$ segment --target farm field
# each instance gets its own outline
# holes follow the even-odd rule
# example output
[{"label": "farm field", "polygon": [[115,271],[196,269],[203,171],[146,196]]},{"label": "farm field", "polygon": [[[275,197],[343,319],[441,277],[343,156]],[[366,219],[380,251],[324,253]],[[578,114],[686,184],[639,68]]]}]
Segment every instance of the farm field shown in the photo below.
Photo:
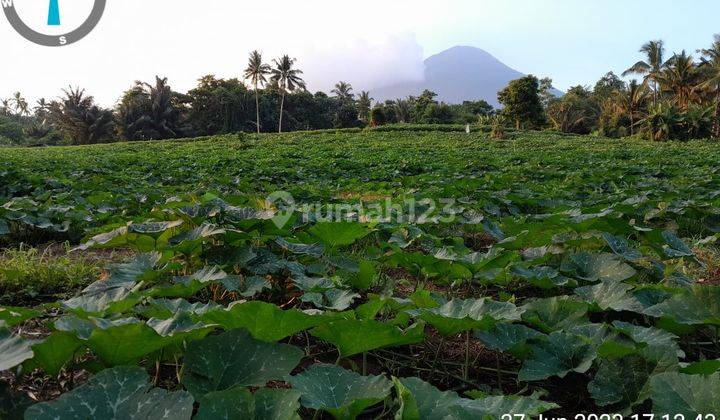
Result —
[{"label": "farm field", "polygon": [[532,132],[511,132],[507,141],[490,140],[486,133],[443,132],[417,127],[413,130],[303,132],[278,135],[232,135],[197,139],[36,149],[0,148],[0,249],[0,334],[0,418],[163,418],[512,419],[506,415],[653,414],[711,420],[720,414],[720,147],[714,142],[657,143]]}]

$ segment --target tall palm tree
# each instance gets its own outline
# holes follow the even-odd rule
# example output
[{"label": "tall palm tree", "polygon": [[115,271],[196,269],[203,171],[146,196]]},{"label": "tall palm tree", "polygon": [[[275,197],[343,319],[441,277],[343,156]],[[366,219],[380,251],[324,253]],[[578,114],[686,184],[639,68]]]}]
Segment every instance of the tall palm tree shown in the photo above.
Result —
[{"label": "tall palm tree", "polygon": [[287,54],[277,59],[273,60],[275,67],[271,70],[272,74],[272,81],[276,83],[281,93],[281,100],[279,122],[279,128],[278,132],[282,134],[282,127],[284,103],[286,92],[292,92],[298,89],[305,89],[305,83],[300,76],[303,72],[301,70],[292,68],[297,60],[290,58]]},{"label": "tall palm tree", "polygon": [[653,104],[656,105],[658,100],[658,79],[662,70],[666,64],[664,61],[664,42],[661,40],[655,40],[649,42],[642,46],[639,52],[644,53],[647,57],[646,61],[640,61],[621,74],[624,76],[635,74],[644,75],[646,81],[649,80],[653,82]]},{"label": "tall palm tree", "polygon": [[262,54],[256,50],[251,52],[249,57],[248,66],[245,70],[244,76],[246,80],[250,80],[254,87],[256,106],[256,123],[257,133],[260,133],[259,97],[258,87],[264,85],[267,81],[266,76],[271,73],[271,69],[269,65],[262,62]]},{"label": "tall palm tree", "polygon": [[706,91],[714,98],[715,104],[714,123],[712,131],[715,138],[720,138],[720,34],[714,36],[714,41],[711,47],[707,49],[703,49],[699,51],[702,55],[700,67],[704,73],[705,81],[699,86]]},{"label": "tall palm tree", "polygon": [[673,102],[682,109],[687,108],[689,104],[699,98],[698,92],[699,90],[698,86],[700,82],[700,74],[692,56],[688,54],[684,50],[679,54],[674,55],[668,61],[665,67],[656,78],[662,90],[674,94]]},{"label": "tall palm tree", "polygon": [[362,91],[359,95],[357,100],[358,116],[359,120],[367,122],[369,118],[372,105],[373,98],[370,97],[370,93],[367,91]]},{"label": "tall palm tree", "polygon": [[636,118],[641,110],[646,106],[649,96],[646,82],[640,83],[633,79],[629,84],[626,91],[616,91],[615,105],[616,109],[619,113],[628,115],[630,122],[630,132],[632,137],[635,134]]},{"label": "tall palm tree", "polygon": [[331,92],[339,99],[341,103],[351,102],[354,98],[354,94],[352,92],[353,88],[348,82],[341,81],[335,84],[334,88]]},{"label": "tall palm tree", "polygon": [[25,98],[21,94],[20,92],[15,92],[12,99],[17,116],[25,116],[30,114],[29,109],[29,105]]}]

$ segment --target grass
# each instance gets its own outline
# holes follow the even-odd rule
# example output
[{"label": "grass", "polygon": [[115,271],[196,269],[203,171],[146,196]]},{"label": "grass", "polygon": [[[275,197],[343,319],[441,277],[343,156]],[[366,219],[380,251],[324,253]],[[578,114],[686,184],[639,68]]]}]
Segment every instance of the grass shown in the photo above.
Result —
[{"label": "grass", "polygon": [[71,296],[100,276],[106,263],[121,258],[122,253],[116,252],[107,252],[86,254],[70,253],[69,244],[49,245],[42,248],[27,247],[21,244],[18,248],[11,248],[0,252],[0,304],[5,304],[18,306],[50,301]]}]

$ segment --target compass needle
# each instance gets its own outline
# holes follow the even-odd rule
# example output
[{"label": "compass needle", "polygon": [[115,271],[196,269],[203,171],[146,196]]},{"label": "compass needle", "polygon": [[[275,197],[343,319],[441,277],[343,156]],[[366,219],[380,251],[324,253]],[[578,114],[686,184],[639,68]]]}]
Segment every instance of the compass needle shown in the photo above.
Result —
[{"label": "compass needle", "polygon": [[54,26],[58,26],[61,24],[60,21],[59,0],[50,0],[49,4],[48,21],[48,25]]}]

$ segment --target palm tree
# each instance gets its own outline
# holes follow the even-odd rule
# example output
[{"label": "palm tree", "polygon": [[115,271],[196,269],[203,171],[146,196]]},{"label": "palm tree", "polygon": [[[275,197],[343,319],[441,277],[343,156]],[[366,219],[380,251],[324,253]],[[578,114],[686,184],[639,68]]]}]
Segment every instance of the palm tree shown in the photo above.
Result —
[{"label": "palm tree", "polygon": [[362,91],[359,95],[357,100],[358,116],[359,120],[367,122],[369,118],[372,105],[373,98],[370,97],[370,93],[366,91]]},{"label": "palm tree", "polygon": [[644,130],[650,139],[654,141],[664,141],[673,138],[674,131],[681,121],[681,117],[677,110],[674,106],[667,104],[661,103],[651,108],[647,117],[639,122],[644,128]]},{"label": "palm tree", "polygon": [[699,99],[698,90],[698,85],[700,81],[700,74],[695,64],[693,57],[683,50],[680,54],[676,54],[668,60],[665,67],[657,77],[657,80],[663,90],[674,95],[674,102],[682,109],[686,109],[691,102]]},{"label": "palm tree", "polygon": [[114,116],[111,110],[103,109],[95,105],[93,97],[85,94],[84,89],[72,88],[63,91],[65,96],[56,101],[51,102],[49,109],[51,120],[59,131],[72,139],[75,144],[89,144],[103,142],[112,140],[115,125]]},{"label": "palm tree", "polygon": [[393,102],[393,107],[396,116],[397,122],[402,123],[406,123],[410,122],[412,110],[411,104],[409,100],[402,99],[398,99]]},{"label": "palm tree", "polygon": [[284,103],[286,92],[292,92],[298,89],[305,89],[305,83],[300,76],[303,72],[301,70],[295,69],[293,67],[297,59],[292,59],[287,55],[285,55],[280,58],[273,60],[275,67],[271,70],[272,74],[272,81],[276,83],[281,93],[281,100],[279,120],[279,128],[278,132],[282,134],[282,123],[283,119]]},{"label": "palm tree", "polygon": [[709,49],[703,49],[699,51],[702,55],[700,67],[705,74],[705,81],[699,86],[703,89],[708,92],[713,96],[715,103],[714,122],[712,131],[715,138],[720,138],[720,34],[714,36],[714,41],[712,45]]},{"label": "palm tree", "polygon": [[11,99],[6,98],[0,100],[0,115],[10,116],[11,114],[11,104],[10,106]]},{"label": "palm tree", "polygon": [[244,76],[246,80],[250,80],[254,87],[256,106],[256,123],[257,133],[260,133],[259,97],[258,87],[264,85],[267,81],[265,76],[271,74],[271,69],[269,65],[262,62],[262,54],[256,50],[251,52],[249,57],[248,66],[245,71]]},{"label": "palm tree", "polygon": [[352,92],[353,88],[348,82],[341,81],[335,84],[334,88],[331,92],[336,96],[341,103],[351,102],[354,98],[354,94]]},{"label": "palm tree", "polygon": [[664,42],[661,40],[655,40],[647,43],[641,47],[640,52],[646,54],[647,57],[646,61],[640,61],[621,74],[624,76],[635,74],[645,75],[645,81],[650,80],[653,84],[653,104],[656,105],[658,100],[658,79],[660,74],[666,63],[663,61],[664,57]]},{"label": "palm tree", "polygon": [[630,122],[630,131],[632,137],[635,134],[636,118],[641,110],[646,106],[648,98],[647,82],[639,83],[634,79],[629,83],[627,91],[616,91],[615,106],[618,112],[628,115]]},{"label": "palm tree", "polygon": [[15,109],[18,116],[28,115],[30,114],[29,109],[29,105],[25,98],[23,98],[20,92],[15,92],[12,100],[14,104]]}]

